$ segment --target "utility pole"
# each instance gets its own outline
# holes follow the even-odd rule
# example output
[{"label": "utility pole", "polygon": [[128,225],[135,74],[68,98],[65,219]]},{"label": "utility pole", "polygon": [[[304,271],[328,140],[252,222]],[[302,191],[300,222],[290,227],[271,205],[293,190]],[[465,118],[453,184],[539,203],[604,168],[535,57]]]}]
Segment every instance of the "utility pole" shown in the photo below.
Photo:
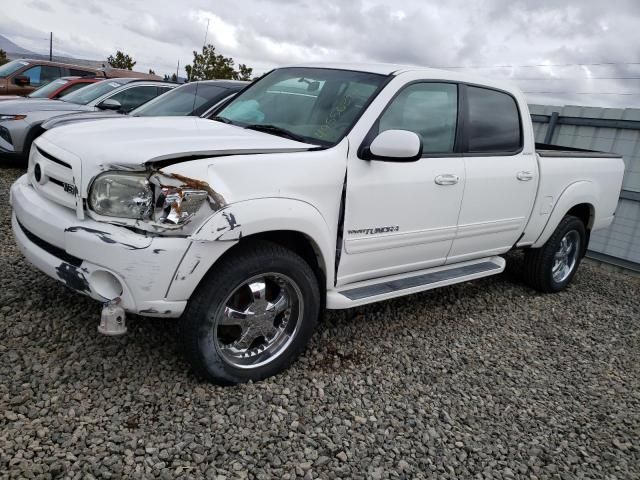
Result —
[{"label": "utility pole", "polygon": [[178,60],[176,72],[176,83],[178,80],[180,64],[180,61]]},{"label": "utility pole", "polygon": [[50,36],[49,55],[49,61],[52,61],[52,42],[53,34],[54,33],[50,32]]},{"label": "utility pole", "polygon": [[207,45],[206,44],[208,33],[210,21],[209,17],[207,20],[207,27],[205,33],[203,45],[203,47]]}]

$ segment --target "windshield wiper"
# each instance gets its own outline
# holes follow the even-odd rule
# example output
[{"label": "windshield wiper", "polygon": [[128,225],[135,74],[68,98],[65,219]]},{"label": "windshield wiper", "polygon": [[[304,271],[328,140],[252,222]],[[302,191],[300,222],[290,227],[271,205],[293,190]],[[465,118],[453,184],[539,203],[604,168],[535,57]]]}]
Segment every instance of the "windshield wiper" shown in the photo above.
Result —
[{"label": "windshield wiper", "polygon": [[245,129],[249,129],[273,134],[279,136],[291,139],[300,142],[304,143],[308,143],[307,139],[288,130],[278,126],[269,124],[252,124],[245,127]]},{"label": "windshield wiper", "polygon": [[225,117],[219,116],[214,116],[210,118],[211,120],[221,122],[227,124],[233,124],[233,122],[229,119]]}]

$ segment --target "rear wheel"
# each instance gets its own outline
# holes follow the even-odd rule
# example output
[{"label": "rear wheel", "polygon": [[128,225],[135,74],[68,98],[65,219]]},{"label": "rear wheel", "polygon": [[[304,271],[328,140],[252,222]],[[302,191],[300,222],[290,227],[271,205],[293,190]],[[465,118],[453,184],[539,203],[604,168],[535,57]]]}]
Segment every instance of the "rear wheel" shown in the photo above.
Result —
[{"label": "rear wheel", "polygon": [[586,247],[586,233],[584,223],[575,216],[566,216],[560,223],[548,241],[541,248],[526,250],[525,255],[525,281],[534,288],[545,293],[552,293],[564,290],[574,277]]},{"label": "rear wheel", "polygon": [[266,242],[253,242],[227,257],[204,279],[191,300],[181,321],[183,346],[188,360],[199,375],[216,383],[233,384],[262,379],[277,374],[291,364],[304,349],[314,331],[320,311],[320,297],[317,279],[313,271],[305,261],[294,252],[279,245]]}]

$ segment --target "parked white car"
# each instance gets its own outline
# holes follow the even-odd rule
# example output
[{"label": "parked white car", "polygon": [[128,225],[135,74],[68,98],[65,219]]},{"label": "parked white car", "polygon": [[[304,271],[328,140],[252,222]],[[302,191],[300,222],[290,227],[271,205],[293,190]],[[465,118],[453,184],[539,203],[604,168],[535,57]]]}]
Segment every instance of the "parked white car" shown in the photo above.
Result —
[{"label": "parked white car", "polygon": [[211,120],[190,117],[142,118],[82,123],[53,129],[37,139],[30,153],[28,172],[11,187],[12,227],[19,247],[29,261],[45,273],[105,304],[99,330],[113,334],[125,332],[124,311],[141,315],[179,318],[185,352],[196,371],[207,379],[228,384],[261,379],[280,372],[299,355],[312,335],[322,308],[343,309],[500,273],[506,267],[502,254],[516,248],[525,249],[526,281],[543,292],[558,292],[569,284],[585,251],[590,233],[612,223],[625,166],[619,156],[588,151],[537,149],[524,95],[510,84],[457,73],[412,67],[338,64],[276,68],[236,97]]}]

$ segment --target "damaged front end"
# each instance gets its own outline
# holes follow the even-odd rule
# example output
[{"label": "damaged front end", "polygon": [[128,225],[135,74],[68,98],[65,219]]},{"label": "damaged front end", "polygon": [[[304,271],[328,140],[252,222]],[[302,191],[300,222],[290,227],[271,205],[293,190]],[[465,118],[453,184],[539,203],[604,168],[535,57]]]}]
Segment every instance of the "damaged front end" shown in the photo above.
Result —
[{"label": "damaged front end", "polygon": [[96,176],[91,183],[88,193],[88,214],[95,220],[133,228],[148,232],[166,235],[183,235],[191,233],[191,226],[196,225],[224,207],[226,202],[223,196],[217,192],[206,182],[174,173],[168,173],[156,169],[150,168],[143,172],[111,170]]}]

